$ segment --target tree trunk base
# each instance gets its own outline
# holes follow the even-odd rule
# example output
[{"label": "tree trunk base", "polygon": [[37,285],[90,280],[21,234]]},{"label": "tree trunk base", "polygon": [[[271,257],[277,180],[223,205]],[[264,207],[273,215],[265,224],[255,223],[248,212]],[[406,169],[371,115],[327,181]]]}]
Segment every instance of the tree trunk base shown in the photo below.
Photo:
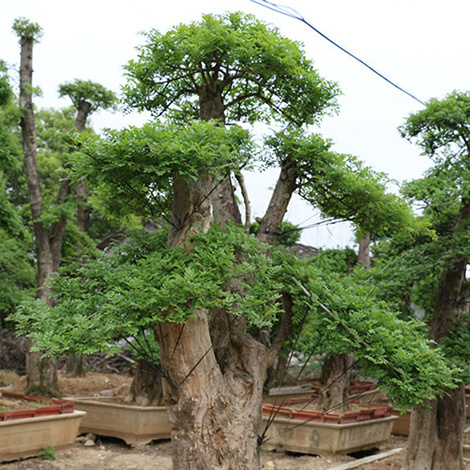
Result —
[{"label": "tree trunk base", "polygon": [[87,369],[87,365],[85,356],[81,355],[76,355],[72,354],[67,357],[66,362],[66,376],[73,378],[82,378],[86,376]]},{"label": "tree trunk base", "polygon": [[42,352],[29,352],[26,356],[26,369],[27,381],[25,393],[29,395],[49,397],[59,397],[61,396],[58,383],[57,366],[57,361],[44,358],[42,358]]},{"label": "tree trunk base", "polygon": [[410,427],[410,434],[405,461],[402,470],[464,470],[462,449],[463,443],[463,433],[465,422],[465,410],[464,389],[462,384],[458,389],[448,390],[449,395],[431,403],[431,408],[412,412]]}]

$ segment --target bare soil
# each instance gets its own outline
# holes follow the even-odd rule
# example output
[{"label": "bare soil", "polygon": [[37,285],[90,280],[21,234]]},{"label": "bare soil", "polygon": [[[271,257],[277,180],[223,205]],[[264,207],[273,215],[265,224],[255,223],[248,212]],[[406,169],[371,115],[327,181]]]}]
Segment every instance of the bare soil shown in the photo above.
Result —
[{"label": "bare soil", "polygon": [[[118,439],[87,435],[78,437],[76,443],[68,450],[57,452],[55,460],[47,461],[35,458],[10,463],[0,464],[0,470],[171,470],[171,441],[158,441],[138,449],[131,448]],[[358,458],[396,448],[406,448],[406,439],[400,436],[393,436],[389,441],[376,450],[352,456],[333,456],[325,457],[278,452],[261,451],[262,470],[327,470],[347,462],[357,461]],[[121,396],[127,394],[132,378],[116,374],[89,373],[86,378],[67,378],[64,373],[59,373],[59,380],[62,396]],[[25,379],[10,371],[0,371],[0,384],[5,385],[0,390],[23,393],[25,384]],[[375,463],[361,465],[358,469],[371,470],[399,470],[403,458],[404,451]]]}]

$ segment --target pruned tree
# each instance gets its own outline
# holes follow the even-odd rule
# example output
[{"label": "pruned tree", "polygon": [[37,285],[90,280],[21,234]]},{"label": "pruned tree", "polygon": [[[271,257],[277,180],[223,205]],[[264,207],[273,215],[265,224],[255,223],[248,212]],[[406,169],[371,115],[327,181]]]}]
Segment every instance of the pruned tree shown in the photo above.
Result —
[{"label": "pruned tree", "polygon": [[[54,305],[54,300],[50,293],[48,283],[52,273],[57,272],[60,263],[67,220],[67,212],[66,207],[72,192],[69,178],[65,175],[61,180],[54,203],[56,207],[53,215],[46,216],[46,208],[37,159],[37,135],[32,96],[34,92],[32,77],[33,71],[32,62],[33,46],[40,38],[42,31],[38,25],[20,17],[13,23],[13,29],[19,38],[21,47],[20,82],[19,102],[21,114],[20,124],[22,132],[22,140],[24,159],[24,168],[27,184],[36,249],[38,270],[37,283],[37,297],[44,300],[48,305]],[[41,354],[36,352],[27,354],[27,392],[49,396],[59,395],[56,364],[47,359],[42,359]],[[113,98],[112,93],[90,82],[80,82],[64,87],[61,93],[70,94],[77,103],[77,125],[82,129],[88,114],[104,104],[110,107]]]},{"label": "pruned tree", "polygon": [[[59,86],[59,97],[68,97],[76,110],[75,126],[76,130],[80,133],[84,131],[88,119],[91,114],[99,110],[116,109],[117,99],[115,94],[100,84],[89,80],[81,80],[77,79],[69,83],[65,83]],[[88,234],[89,230],[91,207],[88,201],[89,197],[89,189],[85,180],[80,180],[76,182],[75,194],[77,205],[77,210],[76,214],[77,226],[80,231]],[[73,377],[84,377],[86,374],[86,362],[83,356],[70,355],[67,359],[66,364],[66,371],[68,376]],[[73,147],[69,151],[74,152]],[[68,179],[66,175],[64,179]]]},{"label": "pruned tree", "polygon": [[[434,165],[422,179],[409,183],[405,189],[407,195],[423,205],[423,216],[435,231],[434,236],[420,248],[421,253],[415,260],[423,280],[422,273],[427,271],[426,302],[421,304],[429,314],[429,337],[438,344],[449,341],[449,337],[468,329],[465,316],[468,311],[468,283],[466,277],[469,255],[468,239],[470,223],[470,93],[454,91],[441,100],[433,99],[427,103],[426,109],[411,115],[401,128],[402,136],[415,141],[422,149],[424,154],[433,160]],[[463,469],[462,448],[465,416],[464,388],[462,384],[458,388],[450,390],[441,398],[428,403],[428,408],[413,411],[405,468],[410,470],[417,468],[440,470],[452,468]],[[428,267],[423,270],[423,259],[428,260]],[[417,278],[415,282],[419,284],[424,283]]]}]

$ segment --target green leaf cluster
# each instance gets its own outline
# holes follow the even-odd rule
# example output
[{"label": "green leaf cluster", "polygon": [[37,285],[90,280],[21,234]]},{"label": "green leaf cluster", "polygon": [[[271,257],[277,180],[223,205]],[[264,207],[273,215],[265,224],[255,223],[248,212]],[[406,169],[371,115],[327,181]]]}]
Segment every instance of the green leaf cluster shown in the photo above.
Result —
[{"label": "green leaf cluster", "polygon": [[34,23],[23,17],[18,17],[20,18],[15,19],[12,27],[13,30],[21,40],[22,38],[35,40],[33,41],[38,42],[42,36],[43,32],[41,27],[36,23]]},{"label": "green leaf cluster", "polygon": [[[189,253],[180,248],[166,246],[166,230],[151,234],[140,234],[136,239],[132,238],[121,247],[116,247],[111,254],[100,254],[96,259],[78,267],[74,274],[56,277],[52,285],[57,301],[57,306],[50,310],[42,302],[24,303],[14,316],[20,331],[34,338],[37,349],[47,349],[51,355],[72,351],[83,354],[104,350],[114,350],[113,341],[121,337],[134,336],[143,330],[150,329],[158,322],[170,322],[183,323],[200,309],[223,308],[235,315],[245,315],[256,328],[276,322],[280,308],[277,301],[281,287],[277,279],[279,269],[273,266],[263,247],[252,237],[245,234],[238,227],[226,230],[214,226],[206,235],[196,235],[193,250]],[[248,295],[242,296],[240,290],[247,291]]]},{"label": "green leaf cluster", "polygon": [[110,109],[115,110],[117,106],[117,97],[114,92],[110,91],[102,85],[93,81],[76,79],[72,82],[64,83],[59,86],[59,96],[62,97],[66,96],[70,98],[76,110],[79,109],[84,103],[88,103],[90,108],[88,114],[92,113],[100,109]]},{"label": "green leaf cluster", "polygon": [[139,57],[126,65],[128,83],[123,88],[125,101],[130,108],[150,111],[158,116],[168,111],[177,109],[186,117],[200,117],[199,104],[202,94],[222,95],[225,116],[228,121],[241,121],[253,122],[274,117],[299,124],[316,122],[328,108],[335,109],[335,97],[339,92],[336,85],[320,77],[310,61],[306,59],[300,44],[282,37],[277,30],[264,24],[251,15],[238,12],[221,15],[204,15],[200,22],[178,25],[165,34],[152,30],[144,35],[148,43],[139,48]]},{"label": "green leaf cluster", "polygon": [[131,127],[121,130],[107,130],[103,138],[91,137],[85,138],[81,143],[81,150],[74,155],[74,169],[78,175],[93,184],[108,209],[116,213],[134,213],[140,216],[154,216],[168,213],[171,205],[173,178],[177,175],[182,179],[188,181],[196,181],[201,174],[224,175],[248,161],[252,154],[253,148],[248,132],[237,126],[223,127],[213,122],[192,121],[183,125],[171,123],[149,123],[140,128]]},{"label": "green leaf cluster", "polygon": [[375,172],[356,157],[335,152],[331,148],[333,143],[317,134],[309,134],[302,130],[289,128],[267,138],[266,143],[272,152],[265,156],[264,161],[266,166],[288,165],[289,170],[297,175],[297,191],[302,198],[321,210],[324,216],[352,221],[357,226],[375,236],[385,236],[397,231],[406,231],[412,234],[416,229],[416,222],[408,203],[402,198],[387,191],[387,180],[384,174]]},{"label": "green leaf cluster", "polygon": [[[459,373],[458,369],[447,362],[442,351],[434,346],[426,337],[427,331],[420,322],[401,319],[399,312],[395,311],[392,305],[376,296],[373,287],[362,268],[357,268],[349,275],[344,274],[346,262],[342,267],[337,258],[326,251],[303,265],[296,275],[312,295],[311,299],[299,293],[294,297],[299,314],[307,308],[313,310],[304,327],[299,346],[306,353],[322,353],[327,355],[353,353],[363,369],[364,373],[379,380],[379,386],[387,390],[395,405],[405,407],[422,403],[443,393],[442,387],[454,387]],[[328,314],[323,307],[327,307]]]}]

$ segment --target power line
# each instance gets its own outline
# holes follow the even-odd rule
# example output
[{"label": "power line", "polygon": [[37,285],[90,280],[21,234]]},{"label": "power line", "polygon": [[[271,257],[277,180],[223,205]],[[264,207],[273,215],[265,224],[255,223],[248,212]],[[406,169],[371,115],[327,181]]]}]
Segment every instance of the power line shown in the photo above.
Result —
[{"label": "power line", "polygon": [[300,21],[336,47],[360,63],[375,74],[397,89],[410,97],[422,105],[427,106],[424,102],[398,85],[371,66],[361,59],[334,41],[311,24],[299,13],[293,8],[286,6],[277,4],[268,0],[249,0],[251,2],[278,13],[296,20]]}]

